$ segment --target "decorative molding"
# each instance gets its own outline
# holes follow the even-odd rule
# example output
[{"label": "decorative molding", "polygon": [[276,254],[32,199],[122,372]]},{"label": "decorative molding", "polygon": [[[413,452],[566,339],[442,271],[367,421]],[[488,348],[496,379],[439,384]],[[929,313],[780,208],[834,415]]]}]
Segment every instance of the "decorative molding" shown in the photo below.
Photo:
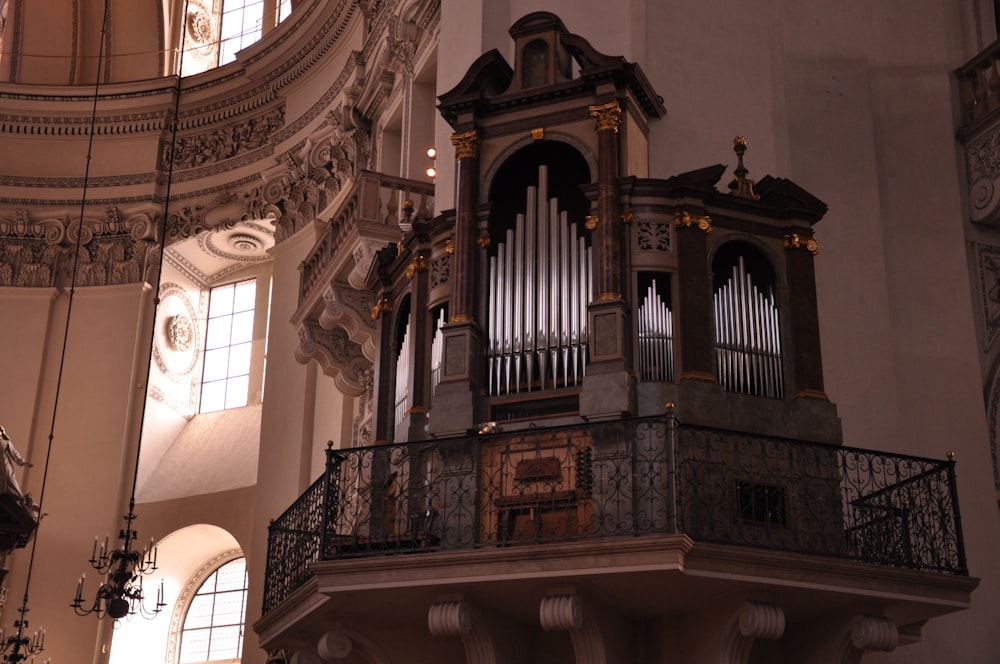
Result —
[{"label": "decorative molding", "polygon": [[229,159],[265,146],[273,134],[284,125],[284,105],[266,113],[238,121],[202,134],[177,138],[173,144],[165,138],[160,151],[160,168],[168,171],[172,164],[175,169],[186,169],[198,167]]},{"label": "decorative molding", "polygon": [[992,225],[1000,223],[1000,125],[995,124],[979,137],[967,142],[965,146],[966,165],[969,188],[969,202],[970,218],[972,222]]},{"label": "decorative molding", "polygon": [[430,270],[430,287],[432,290],[448,283],[450,279],[450,272],[452,260],[451,255],[446,253],[435,258],[431,261]]},{"label": "decorative molding", "polygon": [[156,268],[155,252],[156,246],[154,217],[144,212],[134,213],[123,219],[118,207],[106,207],[104,219],[86,219],[83,226],[66,218],[33,220],[27,210],[16,208],[13,219],[0,219],[0,286],[57,287],[69,284],[73,276],[73,264],[79,238],[79,263],[76,268],[76,286],[118,285],[139,282],[149,278],[148,272]]},{"label": "decorative molding", "polygon": [[671,252],[671,226],[669,222],[665,223],[653,221],[641,221],[634,224],[638,249],[642,251],[646,251]]},{"label": "decorative molding", "polygon": [[755,602],[744,602],[728,621],[725,634],[719,642],[718,662],[728,664],[748,664],[754,641],[758,639],[779,639],[785,631],[785,615],[780,607],[770,604]]},{"label": "decorative molding", "polygon": [[880,616],[858,615],[843,632],[839,657],[835,664],[860,664],[863,656],[866,652],[873,651],[891,652],[898,646],[899,636],[896,625],[890,620]]},{"label": "decorative molding", "polygon": [[813,255],[818,255],[819,251],[819,246],[818,241],[814,238],[805,238],[796,233],[784,235],[784,247],[787,249],[804,249]]},{"label": "decorative molding", "polygon": [[229,562],[244,556],[241,549],[231,549],[220,554],[205,563],[193,574],[179,594],[173,608],[168,633],[167,653],[164,661],[173,664],[179,660],[180,654],[180,639],[184,620],[193,597],[203,583],[216,569]]},{"label": "decorative molding", "polygon": [[351,341],[346,330],[339,327],[333,330],[325,330],[317,322],[307,321],[299,327],[300,344],[295,351],[296,360],[303,364],[312,359],[317,360],[325,374],[334,378],[336,386],[349,396],[354,397],[361,396],[366,391],[365,382],[365,372],[371,369],[372,363],[365,358],[361,346]]},{"label": "decorative molding", "polygon": [[455,158],[457,162],[463,159],[474,159],[478,157],[479,139],[477,132],[474,129],[466,132],[458,134],[452,134],[450,138],[452,143],[455,148]]},{"label": "decorative molding", "polygon": [[320,326],[328,330],[343,328],[348,334],[349,339],[360,346],[364,355],[369,361],[374,362],[377,355],[377,341],[374,333],[376,328],[371,313],[375,305],[375,294],[370,291],[355,289],[342,284],[332,284],[323,293],[324,307],[317,319]]},{"label": "decorative molding", "polygon": [[621,116],[622,110],[617,100],[601,105],[588,106],[590,116],[596,118],[596,129],[598,132],[603,131],[609,131],[618,132],[621,122]]},{"label": "decorative molding", "polygon": [[612,644],[608,642],[608,636],[604,633],[610,626],[606,624],[599,624],[596,615],[587,607],[577,594],[561,594],[546,597],[541,600],[539,607],[539,617],[542,629],[546,631],[568,631],[572,642],[577,664],[605,664],[622,661]]},{"label": "decorative molding", "polygon": [[692,215],[686,211],[675,213],[675,226],[686,228],[696,227],[707,234],[712,232],[712,219],[707,215]]},{"label": "decorative molding", "polygon": [[433,637],[460,637],[465,651],[465,663],[470,664],[498,664],[499,662],[514,661],[500,656],[498,652],[498,642],[490,632],[475,610],[465,600],[440,602],[432,604],[428,611],[428,629]]},{"label": "decorative molding", "polygon": [[[317,642],[316,651],[321,661],[331,664],[343,661],[360,661],[366,664],[389,664],[390,660],[386,654],[376,642],[366,637],[359,631],[337,624],[334,628],[321,635]],[[300,661],[297,657],[293,656],[291,662]]]},{"label": "decorative molding", "polygon": [[1000,332],[1000,246],[976,243],[975,248],[982,316],[985,333],[984,338],[984,351],[990,348]]}]

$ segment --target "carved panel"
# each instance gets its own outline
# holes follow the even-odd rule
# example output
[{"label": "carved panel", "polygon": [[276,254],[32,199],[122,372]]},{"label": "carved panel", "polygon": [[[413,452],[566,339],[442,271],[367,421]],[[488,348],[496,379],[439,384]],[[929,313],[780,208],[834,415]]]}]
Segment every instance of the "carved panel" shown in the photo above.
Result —
[{"label": "carved panel", "polygon": [[976,248],[976,254],[983,322],[985,329],[984,343],[987,348],[991,346],[1000,331],[1000,246],[979,244]]},{"label": "carved panel", "polygon": [[660,223],[653,221],[640,221],[635,224],[637,246],[640,251],[650,251],[671,252],[671,224],[668,222],[664,223]]},{"label": "carved panel", "polygon": [[209,132],[191,136],[177,137],[173,144],[165,142],[161,151],[161,167],[165,170],[169,170],[172,160],[174,169],[183,169],[203,166],[231,158],[262,147],[267,144],[271,136],[284,125],[284,108],[280,107],[266,113],[217,128]]},{"label": "carved panel", "polygon": [[361,346],[351,341],[347,332],[342,327],[327,331],[317,323],[308,320],[299,329],[300,344],[295,353],[296,359],[302,364],[314,358],[320,364],[325,374],[333,377],[338,388],[348,395],[355,397],[361,396],[365,391],[365,374],[371,370],[372,363],[364,357]]},{"label": "carved panel", "polygon": [[994,126],[981,136],[968,142],[965,147],[969,188],[970,218],[975,223],[995,224],[1000,223],[1000,126]]}]

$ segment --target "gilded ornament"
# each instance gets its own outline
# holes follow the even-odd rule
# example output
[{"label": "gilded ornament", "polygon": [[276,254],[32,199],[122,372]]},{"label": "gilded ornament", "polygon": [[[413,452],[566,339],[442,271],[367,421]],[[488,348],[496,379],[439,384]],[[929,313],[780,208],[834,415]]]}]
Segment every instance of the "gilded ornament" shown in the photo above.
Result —
[{"label": "gilded ornament", "polygon": [[531,130],[531,138],[536,141],[544,139],[544,135],[545,131],[544,128],[538,127],[540,128],[535,128]]},{"label": "gilded ornament", "polygon": [[372,309],[371,316],[372,320],[377,320],[382,312],[391,312],[393,308],[392,300],[382,297]]},{"label": "gilded ornament", "polygon": [[455,244],[453,239],[448,239],[445,244],[445,253],[452,256],[455,252]]},{"label": "gilded ornament", "polygon": [[451,135],[451,139],[452,143],[455,148],[455,155],[456,161],[468,158],[473,159],[478,156],[479,137],[475,129],[461,134],[455,134]]},{"label": "gilded ornament", "polygon": [[596,118],[597,122],[596,128],[598,132],[606,130],[610,130],[617,133],[619,129],[621,121],[621,108],[617,100],[602,105],[590,106],[588,108],[591,116]]},{"label": "gilded ornament", "polygon": [[491,243],[490,238],[488,234],[483,234],[478,237],[477,240],[478,245],[484,249],[489,247]]},{"label": "gilded ornament", "polygon": [[784,247],[787,249],[797,249],[802,248],[808,251],[814,256],[819,253],[819,248],[818,241],[813,238],[805,238],[795,233],[784,235]]},{"label": "gilded ornament", "polygon": [[620,217],[622,222],[627,224],[632,222],[634,215],[631,209],[630,209],[621,213]]},{"label": "gilded ornament", "polygon": [[619,301],[623,299],[622,294],[617,292],[606,292],[598,295],[597,300],[598,302],[613,301]]},{"label": "gilded ornament", "polygon": [[692,215],[686,211],[675,213],[675,225],[687,228],[696,227],[706,233],[712,232],[712,223],[711,218],[707,215]]},{"label": "gilded ornament", "polygon": [[429,269],[429,265],[427,260],[423,255],[419,255],[407,266],[406,273],[406,279],[411,280],[417,271],[425,271]]},{"label": "gilded ornament", "polygon": [[585,227],[589,230],[594,230],[597,226],[600,218],[596,215],[587,215],[586,218]]},{"label": "gilded ornament", "polygon": [[449,317],[449,323],[469,323],[474,322],[474,318],[468,314],[457,314]]}]

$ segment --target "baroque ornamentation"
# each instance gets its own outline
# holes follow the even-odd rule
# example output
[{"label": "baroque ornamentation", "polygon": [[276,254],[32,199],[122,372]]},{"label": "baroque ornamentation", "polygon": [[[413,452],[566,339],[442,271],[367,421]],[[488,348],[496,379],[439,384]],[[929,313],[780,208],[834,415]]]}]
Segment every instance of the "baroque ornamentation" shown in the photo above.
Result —
[{"label": "baroque ornamentation", "polygon": [[87,219],[84,225],[63,219],[32,220],[26,210],[16,210],[13,218],[0,221],[0,278],[0,286],[53,287],[67,285],[73,274],[74,255],[79,240],[79,263],[76,269],[76,284],[82,286],[115,285],[139,282],[149,277],[148,271],[156,268],[154,238],[156,229],[153,217],[146,213],[137,213],[124,217],[116,206],[106,207],[104,219]]},{"label": "baroque ornamentation", "polygon": [[596,119],[596,128],[597,132],[609,130],[618,133],[621,121],[621,108],[617,100],[601,105],[588,106],[589,114]]},{"label": "baroque ornamentation", "polygon": [[1000,223],[1000,149],[1000,128],[995,127],[983,135],[967,143],[965,148],[968,179],[970,186],[969,193],[970,217],[972,222],[991,224]]},{"label": "baroque ornamentation", "polygon": [[174,349],[183,352],[191,350],[194,338],[194,328],[191,320],[187,315],[179,314],[170,317],[167,322],[167,337],[170,344]]},{"label": "baroque ornamentation", "polygon": [[675,214],[675,225],[686,228],[696,227],[706,233],[712,232],[712,223],[711,218],[707,215],[696,216],[684,211]]},{"label": "baroque ornamentation", "polygon": [[636,237],[638,248],[643,251],[652,251],[671,252],[671,237],[669,224],[650,221],[643,221],[636,224]]},{"label": "baroque ornamentation", "polygon": [[451,255],[447,253],[432,260],[430,268],[430,287],[433,289],[445,284],[450,280]]},{"label": "baroque ornamentation", "polygon": [[807,250],[814,256],[819,253],[819,248],[818,241],[813,238],[806,238],[795,233],[784,235],[784,247],[787,249],[797,249],[801,248]]},{"label": "baroque ornamentation", "polygon": [[463,159],[474,159],[478,157],[479,138],[476,130],[472,130],[459,134],[451,134],[451,141],[455,149],[455,158],[457,162]]},{"label": "baroque ornamentation", "polygon": [[168,169],[172,161],[174,168],[193,168],[218,162],[261,147],[267,144],[271,136],[284,125],[284,108],[280,107],[264,114],[219,128],[207,133],[194,136],[178,137],[172,148],[170,142],[165,142],[161,151],[161,168]]},{"label": "baroque ornamentation", "polygon": [[347,332],[342,327],[327,331],[317,323],[308,320],[299,329],[300,344],[295,353],[296,359],[303,364],[314,358],[318,361],[325,374],[333,377],[336,385],[346,394],[353,397],[361,396],[365,392],[364,379],[366,372],[371,370],[372,364],[364,356],[361,346],[351,341]]},{"label": "baroque ornamentation", "polygon": [[985,344],[988,348],[994,341],[1000,331],[1000,246],[986,245],[981,244],[976,247],[979,283],[983,322],[985,329]]}]

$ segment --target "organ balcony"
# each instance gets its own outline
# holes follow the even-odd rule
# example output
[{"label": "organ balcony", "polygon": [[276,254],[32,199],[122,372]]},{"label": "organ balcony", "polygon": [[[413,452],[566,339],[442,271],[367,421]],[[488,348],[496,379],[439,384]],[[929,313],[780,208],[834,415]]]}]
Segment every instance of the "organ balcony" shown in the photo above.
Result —
[{"label": "organ balcony", "polygon": [[463,437],[327,451],[326,471],[270,528],[263,619],[256,625],[265,647],[300,643],[307,633],[322,633],[338,611],[401,630],[417,627],[435,603],[469,597],[529,625],[550,591],[596,595],[634,616],[676,614],[731,597],[768,597],[790,626],[808,621],[820,596],[824,611],[850,611],[858,605],[895,623],[903,640],[917,638],[923,621],[961,606],[977,582],[967,577],[953,459],[937,460],[684,424],[668,411],[660,416],[568,426],[491,431]]}]

